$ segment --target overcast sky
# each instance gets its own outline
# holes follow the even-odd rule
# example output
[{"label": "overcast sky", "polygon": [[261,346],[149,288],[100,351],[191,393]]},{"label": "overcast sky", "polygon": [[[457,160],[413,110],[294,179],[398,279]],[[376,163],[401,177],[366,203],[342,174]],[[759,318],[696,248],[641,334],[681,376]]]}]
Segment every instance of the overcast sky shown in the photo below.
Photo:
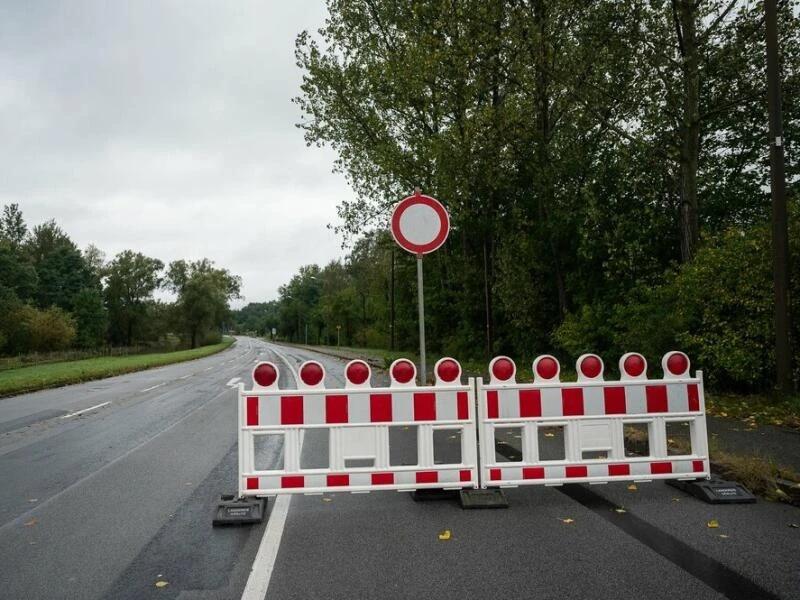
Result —
[{"label": "overcast sky", "polygon": [[341,175],[331,174],[334,156],[330,151],[306,147],[300,130],[294,127],[301,115],[290,99],[299,94],[301,74],[294,61],[294,38],[301,30],[322,27],[326,14],[324,0],[182,0],[68,0],[0,0],[0,205],[18,203],[29,227],[53,218],[82,250],[91,242],[105,252],[108,259],[126,248],[163,260],[208,258],[242,278],[245,303],[275,299],[278,286],[287,282],[302,264],[324,264],[343,255],[338,237],[326,226],[337,223],[335,205],[353,195]]}]

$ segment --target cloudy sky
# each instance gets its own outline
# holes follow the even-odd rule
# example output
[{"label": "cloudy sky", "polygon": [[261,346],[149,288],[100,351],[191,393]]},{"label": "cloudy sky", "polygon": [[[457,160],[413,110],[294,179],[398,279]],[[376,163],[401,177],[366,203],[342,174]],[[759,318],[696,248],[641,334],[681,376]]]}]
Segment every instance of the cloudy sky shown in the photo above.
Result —
[{"label": "cloudy sky", "polygon": [[29,227],[53,218],[81,249],[93,243],[111,257],[128,248],[165,261],[206,258],[242,277],[245,302],[275,299],[278,286],[287,282],[302,264],[324,264],[343,255],[338,237],[326,226],[337,223],[335,205],[353,195],[341,175],[332,175],[333,152],[305,146],[301,131],[294,127],[301,115],[290,99],[298,94],[301,74],[294,61],[294,37],[303,29],[316,30],[327,16],[323,0],[154,0],[0,0],[0,205],[18,203]]}]

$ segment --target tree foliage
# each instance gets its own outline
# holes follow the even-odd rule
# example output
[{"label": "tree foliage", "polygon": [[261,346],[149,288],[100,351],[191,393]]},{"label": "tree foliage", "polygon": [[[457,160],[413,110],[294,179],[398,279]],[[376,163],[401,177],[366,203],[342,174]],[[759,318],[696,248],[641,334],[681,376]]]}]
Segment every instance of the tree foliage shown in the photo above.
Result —
[{"label": "tree foliage", "polygon": [[195,348],[199,342],[208,343],[219,341],[221,330],[228,316],[228,301],[239,297],[241,279],[224,269],[215,268],[212,261],[204,260],[188,263],[184,259],[170,263],[167,274],[167,286],[177,294],[176,311],[183,330],[187,333],[191,348]]},{"label": "tree foliage", "polygon": [[[296,57],[303,74],[302,94],[296,100],[305,117],[301,125],[308,144],[329,145],[339,154],[336,166],[351,182],[358,199],[339,206],[344,232],[356,241],[345,263],[325,268],[344,270],[351,308],[339,310],[337,320],[356,324],[348,328],[348,341],[384,343],[387,331],[399,333],[398,319],[414,302],[402,294],[413,287],[407,256],[392,262],[401,291],[387,304],[387,254],[376,241],[393,204],[417,186],[446,203],[453,229],[446,245],[425,261],[427,327],[431,349],[469,358],[504,352],[525,357],[551,351],[621,351],[646,347],[655,354],[680,345],[690,345],[703,365],[720,368],[718,381],[764,386],[772,369],[770,354],[759,354],[763,369],[751,377],[710,351],[742,337],[735,311],[719,315],[722,331],[711,341],[715,324],[695,314],[690,320],[676,318],[683,299],[673,290],[695,274],[694,286],[711,271],[698,272],[697,256],[733,260],[734,250],[714,254],[729,230],[753,235],[768,219],[765,50],[762,5],[738,0],[638,0],[622,3],[611,0],[483,0],[451,1],[329,0],[325,28],[297,36]],[[797,90],[800,71],[800,24],[796,2],[780,3],[785,140],[788,145],[787,175],[792,184],[800,174],[792,149],[800,121]],[[670,330],[647,318],[658,289],[662,323],[677,322]],[[285,317],[313,314],[311,307],[286,302]],[[755,313],[763,333],[769,329],[769,314]],[[412,349],[413,332],[396,339]],[[757,293],[741,280],[731,280],[744,291]],[[387,305],[395,306],[395,319],[387,319]],[[709,340],[701,351],[696,341]]]},{"label": "tree foliage", "polygon": [[[126,249],[107,262],[103,252],[91,243],[82,253],[53,219],[29,229],[17,204],[4,206],[0,226],[0,332],[0,354],[17,354],[58,351],[74,347],[89,350],[111,345],[157,344],[172,349],[183,339],[188,347],[218,340],[228,311],[228,300],[239,296],[240,280],[223,269],[216,268],[206,259],[191,263],[175,260],[165,278],[163,261]],[[156,293],[166,287],[178,293],[178,300],[171,305],[156,298]]]}]

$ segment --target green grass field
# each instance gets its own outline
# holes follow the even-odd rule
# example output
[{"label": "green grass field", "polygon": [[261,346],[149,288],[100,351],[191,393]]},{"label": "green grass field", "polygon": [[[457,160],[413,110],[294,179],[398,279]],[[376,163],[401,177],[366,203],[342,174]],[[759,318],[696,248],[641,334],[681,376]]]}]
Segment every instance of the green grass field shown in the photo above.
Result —
[{"label": "green grass field", "polygon": [[0,372],[0,397],[93,380],[200,358],[214,354],[231,346],[235,340],[231,337],[218,344],[189,350],[161,353],[114,357],[103,357],[23,367]]}]

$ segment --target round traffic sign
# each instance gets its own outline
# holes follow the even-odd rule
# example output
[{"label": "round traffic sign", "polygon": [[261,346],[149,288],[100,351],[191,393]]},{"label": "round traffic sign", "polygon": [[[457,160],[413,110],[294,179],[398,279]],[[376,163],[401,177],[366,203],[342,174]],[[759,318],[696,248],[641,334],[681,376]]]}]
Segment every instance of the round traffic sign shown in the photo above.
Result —
[{"label": "round traffic sign", "polygon": [[409,252],[419,255],[432,252],[439,248],[445,241],[449,232],[449,218],[447,212],[441,203],[435,199],[418,192],[414,195],[403,199],[395,206],[391,221],[391,232],[398,245]]}]

